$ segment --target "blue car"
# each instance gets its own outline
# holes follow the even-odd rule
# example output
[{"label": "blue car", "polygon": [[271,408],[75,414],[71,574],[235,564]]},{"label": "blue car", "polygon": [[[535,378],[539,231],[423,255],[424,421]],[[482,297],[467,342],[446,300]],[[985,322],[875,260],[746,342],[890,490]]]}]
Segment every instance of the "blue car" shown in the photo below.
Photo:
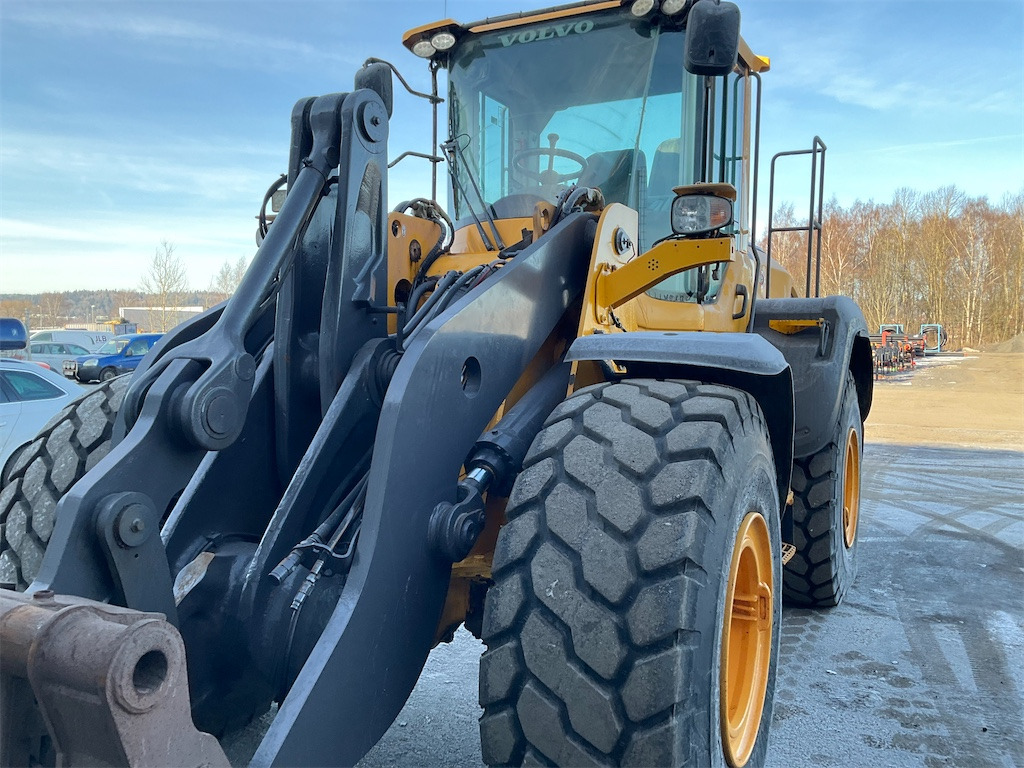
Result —
[{"label": "blue car", "polygon": [[76,359],[65,361],[63,369],[64,375],[84,383],[98,380],[106,381],[124,373],[134,371],[143,357],[156,342],[161,338],[162,334],[131,334],[117,336],[107,342],[94,353],[77,357]]}]

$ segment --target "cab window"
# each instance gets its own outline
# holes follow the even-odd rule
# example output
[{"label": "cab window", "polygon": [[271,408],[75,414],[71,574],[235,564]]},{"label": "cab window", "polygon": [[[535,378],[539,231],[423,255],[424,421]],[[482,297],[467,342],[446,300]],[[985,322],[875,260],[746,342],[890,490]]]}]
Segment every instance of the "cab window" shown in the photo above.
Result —
[{"label": "cab window", "polygon": [[132,357],[145,355],[148,351],[151,345],[151,339],[137,339],[129,344],[127,349],[125,352],[125,356]]}]

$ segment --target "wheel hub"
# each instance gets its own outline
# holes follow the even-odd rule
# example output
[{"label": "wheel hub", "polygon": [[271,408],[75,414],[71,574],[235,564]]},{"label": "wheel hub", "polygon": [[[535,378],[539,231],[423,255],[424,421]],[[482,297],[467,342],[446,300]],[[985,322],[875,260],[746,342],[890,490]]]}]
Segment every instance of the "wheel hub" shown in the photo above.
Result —
[{"label": "wheel hub", "polygon": [[850,429],[846,443],[843,484],[843,526],[845,547],[849,548],[853,546],[856,536],[859,513],[860,487],[860,447],[857,433],[855,429]]},{"label": "wheel hub", "polygon": [[771,659],[774,579],[770,535],[764,518],[760,513],[750,512],[741,523],[735,541],[727,588],[721,652],[721,725],[723,746],[727,763],[735,768],[745,765],[753,750],[758,734],[765,701]]}]

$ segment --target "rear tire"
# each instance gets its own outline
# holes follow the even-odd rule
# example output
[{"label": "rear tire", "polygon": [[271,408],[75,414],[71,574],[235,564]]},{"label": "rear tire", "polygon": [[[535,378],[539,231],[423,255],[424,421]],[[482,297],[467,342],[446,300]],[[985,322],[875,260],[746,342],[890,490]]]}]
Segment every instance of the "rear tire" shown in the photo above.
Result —
[{"label": "rear tire", "polygon": [[114,419],[123,399],[131,377],[122,376],[107,381],[88,391],[64,407],[22,451],[10,466],[10,476],[0,492],[0,583],[13,584],[21,592],[34,580],[53,529],[57,502],[81,477],[109,452]]},{"label": "rear tire", "polygon": [[792,510],[795,554],[784,569],[784,596],[788,604],[810,607],[828,607],[838,605],[847,593],[856,577],[857,532],[859,519],[863,426],[853,377],[848,372],[840,413],[829,443],[821,451],[794,461],[792,484],[794,498]]},{"label": "rear tire", "polygon": [[781,620],[780,522],[776,474],[763,415],[750,395],[731,388],[686,382],[635,380],[581,389],[554,410],[534,442],[509,499],[508,522],[500,532],[493,561],[494,584],[487,597],[482,635],[487,646],[480,667],[481,738],[484,761],[491,765],[756,765],[764,761],[774,692]]}]

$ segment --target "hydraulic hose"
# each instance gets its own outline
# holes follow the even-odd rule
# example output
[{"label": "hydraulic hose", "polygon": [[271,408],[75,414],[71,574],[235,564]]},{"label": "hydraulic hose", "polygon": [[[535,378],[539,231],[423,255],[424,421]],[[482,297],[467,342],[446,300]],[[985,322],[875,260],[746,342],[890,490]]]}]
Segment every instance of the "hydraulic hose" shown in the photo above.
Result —
[{"label": "hydraulic hose", "polygon": [[455,271],[449,271],[438,281],[433,292],[423,305],[413,316],[407,323],[403,330],[403,334],[407,339],[413,331],[418,327],[424,318],[438,301],[441,299],[445,291],[453,285],[459,277],[459,273]]}]

